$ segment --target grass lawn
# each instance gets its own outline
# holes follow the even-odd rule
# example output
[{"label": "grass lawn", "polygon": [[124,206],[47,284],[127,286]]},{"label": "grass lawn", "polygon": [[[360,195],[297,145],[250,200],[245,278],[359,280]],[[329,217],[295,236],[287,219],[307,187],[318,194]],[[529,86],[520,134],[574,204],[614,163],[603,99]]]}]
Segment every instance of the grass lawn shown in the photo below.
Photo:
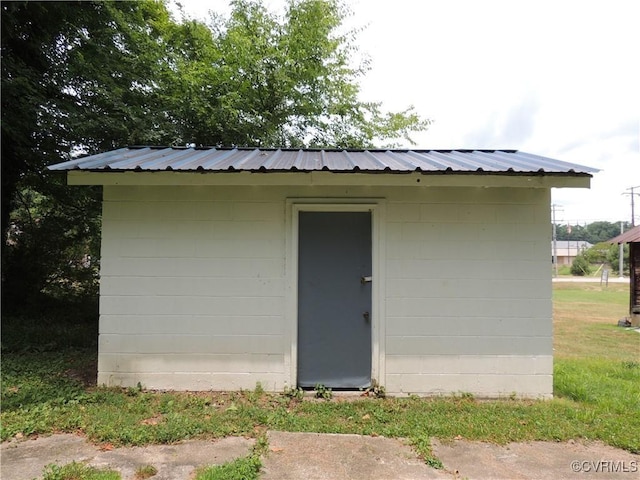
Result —
[{"label": "grass lawn", "polygon": [[[629,288],[628,284],[611,284],[602,287],[597,283],[555,283],[553,295],[554,303],[554,392],[557,397],[571,399],[592,416],[589,425],[602,427],[598,438],[612,445],[626,448],[637,453],[640,441],[638,415],[640,411],[640,333],[617,326],[617,320],[628,315]],[[627,441],[619,442],[621,431],[613,426],[618,422],[630,422],[636,430],[635,439],[632,435]]]},{"label": "grass lawn", "polygon": [[[640,454],[640,334],[616,326],[617,320],[627,314],[628,286],[617,284],[555,283],[554,288],[555,369],[553,401],[509,400],[481,401],[464,394],[448,398],[366,398],[346,400],[297,399],[295,395],[267,394],[260,390],[237,393],[153,393],[139,389],[97,388],[87,380],[95,377],[96,354],[94,325],[81,327],[49,325],[46,334],[35,334],[44,323],[10,318],[3,319],[0,439],[54,432],[84,432],[91,440],[117,446],[176,442],[183,439],[245,435],[263,439],[266,429],[361,434],[408,438],[429,464],[437,465],[439,461],[430,455],[429,437],[444,439],[462,438],[500,443],[535,440],[597,439],[614,446]],[[257,471],[259,464],[255,455],[227,467],[234,471]],[[199,478],[230,478],[214,470],[202,470]]]}]

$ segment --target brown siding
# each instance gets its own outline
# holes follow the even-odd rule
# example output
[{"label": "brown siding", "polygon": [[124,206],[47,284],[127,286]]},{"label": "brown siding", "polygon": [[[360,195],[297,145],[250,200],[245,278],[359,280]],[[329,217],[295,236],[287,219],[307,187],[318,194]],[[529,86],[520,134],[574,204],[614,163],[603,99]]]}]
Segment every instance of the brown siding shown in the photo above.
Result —
[{"label": "brown siding", "polygon": [[636,307],[640,306],[640,243],[636,242],[634,243],[630,243],[630,280],[631,284],[630,305],[631,312],[635,306]]}]

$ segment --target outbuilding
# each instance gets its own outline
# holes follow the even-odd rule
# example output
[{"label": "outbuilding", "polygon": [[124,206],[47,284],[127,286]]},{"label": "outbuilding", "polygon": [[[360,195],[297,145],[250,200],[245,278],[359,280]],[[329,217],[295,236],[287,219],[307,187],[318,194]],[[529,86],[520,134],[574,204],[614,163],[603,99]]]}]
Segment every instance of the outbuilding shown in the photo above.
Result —
[{"label": "outbuilding", "polygon": [[508,396],[551,397],[553,369],[550,243],[550,193],[552,187],[588,187],[594,169],[512,150],[291,150],[285,149],[128,147],[55,165],[49,169],[66,172],[70,185],[103,185],[98,384],[179,390],[232,390],[261,388],[277,391],[297,386],[312,388],[318,384],[337,389],[362,389],[377,383],[390,394],[438,395],[465,392],[484,397]]},{"label": "outbuilding", "polygon": [[611,243],[624,244],[629,244],[629,257],[630,279],[630,315],[632,327],[640,327],[640,226],[636,226],[626,232],[619,235],[610,240]]}]

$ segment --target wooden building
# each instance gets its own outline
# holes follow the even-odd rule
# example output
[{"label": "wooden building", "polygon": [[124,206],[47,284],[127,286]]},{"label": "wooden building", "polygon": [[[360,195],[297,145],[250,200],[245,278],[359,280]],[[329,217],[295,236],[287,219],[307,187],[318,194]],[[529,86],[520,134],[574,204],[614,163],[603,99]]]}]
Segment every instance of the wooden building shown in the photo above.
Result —
[{"label": "wooden building", "polygon": [[636,316],[640,315],[640,226],[637,226],[610,240],[611,243],[624,244],[629,244],[630,287],[630,314],[632,319]]}]

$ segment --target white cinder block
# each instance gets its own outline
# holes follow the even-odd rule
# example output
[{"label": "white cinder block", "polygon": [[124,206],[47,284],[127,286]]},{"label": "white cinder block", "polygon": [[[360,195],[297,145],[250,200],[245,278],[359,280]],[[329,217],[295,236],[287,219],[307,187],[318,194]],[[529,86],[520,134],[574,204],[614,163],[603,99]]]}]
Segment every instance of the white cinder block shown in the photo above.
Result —
[{"label": "white cinder block", "polygon": [[527,337],[531,336],[551,338],[552,330],[551,321],[530,317],[515,318],[503,317],[479,317],[470,315],[464,316],[445,317],[437,316],[396,317],[387,316],[387,338],[398,337],[410,337],[414,336],[435,337],[442,336],[446,337],[467,336],[481,337],[511,337],[518,336]]},{"label": "white cinder block", "polygon": [[282,297],[252,297],[188,296],[104,296],[100,298],[101,311],[116,315],[178,315],[188,311],[191,315],[246,316],[258,314],[267,315],[283,315],[284,301]]},{"label": "white cinder block", "polygon": [[283,355],[279,354],[165,354],[158,355],[144,354],[110,354],[104,353],[99,356],[98,367],[100,371],[107,371],[115,373],[143,374],[163,372],[170,373],[234,373],[243,374],[248,372],[261,373],[269,373],[284,374],[284,368]]},{"label": "white cinder block", "polygon": [[220,354],[282,354],[284,350],[284,341],[282,335],[243,335],[233,336],[211,335],[160,335],[156,334],[138,335],[100,334],[99,339],[99,349],[100,353],[127,354],[151,354],[155,355],[172,354],[202,354],[214,352]]},{"label": "white cinder block", "polygon": [[552,375],[502,375],[498,374],[480,375],[475,374],[471,375],[424,375],[420,374],[412,375],[392,375],[387,375],[387,391],[396,394],[441,395],[449,395],[459,393],[470,393],[479,397],[507,397],[513,394],[524,397],[543,398],[548,398],[552,396]]},{"label": "white cinder block", "polygon": [[102,293],[106,296],[192,296],[215,297],[261,297],[278,298],[282,296],[285,287],[283,278],[242,278],[208,277],[146,277],[130,276],[126,277],[106,276],[101,279]]},{"label": "white cinder block", "polygon": [[253,373],[202,373],[182,372],[168,373],[164,372],[154,373],[136,373],[98,372],[98,385],[133,387],[140,383],[145,389],[156,390],[201,391],[226,391],[253,390],[259,382],[263,389],[273,391],[283,391],[286,381],[281,374]]},{"label": "white cinder block", "polygon": [[157,277],[181,277],[200,278],[213,277],[236,278],[282,278],[284,274],[284,258],[204,258],[126,257],[107,256],[101,259],[101,276],[129,277],[134,276],[142,277],[146,276]]},{"label": "white cinder block", "polygon": [[469,375],[473,374],[484,375],[551,375],[553,371],[553,360],[551,355],[542,356],[530,355],[388,355],[386,361],[387,375],[419,374],[424,375]]},{"label": "white cinder block", "polygon": [[421,212],[421,207],[419,203],[389,203],[387,206],[387,215],[390,223],[403,223],[401,224],[416,222],[420,222]]},{"label": "white cinder block", "polygon": [[461,206],[457,204],[446,204],[440,203],[432,204],[430,203],[421,205],[421,222],[430,223],[456,224],[461,222],[460,215]]},{"label": "white cinder block", "polygon": [[285,325],[283,316],[265,316],[261,315],[249,316],[227,316],[181,314],[177,315],[100,315],[100,333],[105,334],[140,335],[152,333],[160,335],[203,335],[207,336],[218,335],[222,336],[255,335],[271,335],[275,332],[285,332]]},{"label": "white cinder block", "polygon": [[258,381],[267,389],[280,390],[296,375],[291,353],[297,339],[287,316],[287,305],[295,304],[296,287],[289,284],[286,260],[292,246],[286,238],[294,220],[287,216],[287,198],[311,198],[340,203],[346,198],[385,198],[386,213],[380,226],[378,261],[384,287],[376,319],[381,327],[379,375],[389,393],[445,394],[466,391],[482,396],[511,395],[550,396],[552,392],[552,339],[549,240],[549,188],[483,188],[336,186],[189,186],[187,173],[179,178],[185,185],[163,186],[104,186],[101,275],[99,383],[130,386],[142,383],[147,389],[216,390],[253,389]]},{"label": "white cinder block", "polygon": [[458,212],[460,223],[477,223],[493,225],[497,220],[497,210],[495,205],[477,204],[461,205]]}]

